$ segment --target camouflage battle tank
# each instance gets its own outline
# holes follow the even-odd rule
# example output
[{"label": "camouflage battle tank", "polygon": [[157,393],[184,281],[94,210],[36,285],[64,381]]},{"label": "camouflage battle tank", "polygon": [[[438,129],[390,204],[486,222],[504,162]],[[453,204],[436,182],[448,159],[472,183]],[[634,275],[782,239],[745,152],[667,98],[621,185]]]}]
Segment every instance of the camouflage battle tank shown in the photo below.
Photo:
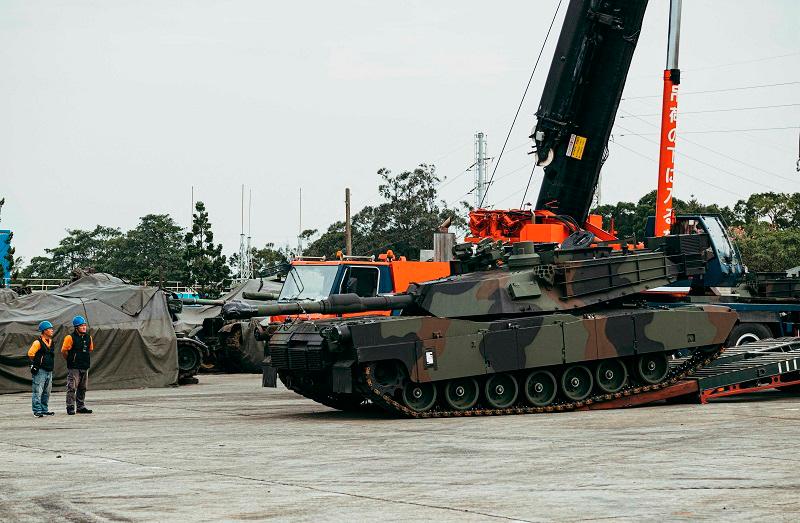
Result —
[{"label": "camouflage battle tank", "polygon": [[351,294],[335,295],[323,301],[267,305],[248,309],[233,305],[224,312],[229,318],[306,312],[343,313],[380,310],[400,311],[398,315],[287,322],[273,327],[266,349],[265,386],[276,386],[276,374],[288,388],[328,406],[346,410],[370,402],[393,412],[412,417],[545,412],[568,409],[667,386],[716,356],[736,320],[736,314],[724,307],[704,305],[660,310],[637,304],[637,293],[703,272],[703,236],[653,238],[647,249],[633,253],[604,247],[560,249],[551,244],[516,243],[510,248],[484,240],[476,248],[457,246],[456,276],[410,286],[407,293],[389,296],[361,297]]}]

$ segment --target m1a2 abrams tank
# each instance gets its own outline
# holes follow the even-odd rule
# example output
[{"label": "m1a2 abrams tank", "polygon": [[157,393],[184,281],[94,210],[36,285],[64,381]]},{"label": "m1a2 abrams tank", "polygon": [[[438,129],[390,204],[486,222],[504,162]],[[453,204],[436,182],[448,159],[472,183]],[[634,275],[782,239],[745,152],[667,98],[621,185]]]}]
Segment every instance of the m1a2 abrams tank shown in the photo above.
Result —
[{"label": "m1a2 abrams tank", "polygon": [[455,268],[464,273],[434,281],[412,285],[405,294],[367,298],[344,294],[316,302],[267,305],[245,310],[233,306],[223,313],[231,317],[309,312],[344,313],[374,310],[400,310],[399,315],[288,322],[273,328],[266,350],[265,386],[276,385],[273,369],[288,388],[328,406],[346,410],[370,402],[401,415],[415,417],[548,412],[573,409],[591,403],[666,387],[715,357],[736,321],[736,314],[726,308],[706,305],[664,309],[633,305],[639,292],[703,272],[702,248],[698,237],[673,236],[655,239],[648,250],[613,252],[609,246],[567,250],[524,242],[514,244],[510,251],[486,241],[478,245],[475,254],[463,248]]}]

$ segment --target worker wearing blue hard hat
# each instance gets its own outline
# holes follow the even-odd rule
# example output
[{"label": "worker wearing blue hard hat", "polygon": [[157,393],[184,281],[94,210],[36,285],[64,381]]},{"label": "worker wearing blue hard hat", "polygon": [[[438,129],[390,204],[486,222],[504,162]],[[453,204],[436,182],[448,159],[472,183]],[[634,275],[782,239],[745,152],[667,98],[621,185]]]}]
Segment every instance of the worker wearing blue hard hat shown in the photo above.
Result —
[{"label": "worker wearing blue hard hat", "polygon": [[61,350],[62,356],[67,360],[67,378],[66,409],[68,415],[81,414],[91,414],[92,410],[85,406],[85,396],[88,383],[88,373],[90,366],[90,352],[94,350],[94,345],[92,337],[88,332],[88,325],[86,319],[79,315],[73,318],[72,323],[74,330],[64,338]]},{"label": "worker wearing blue hard hat", "polygon": [[53,415],[48,406],[49,398],[51,390],[54,365],[54,354],[53,339],[54,329],[51,322],[46,320],[39,323],[38,328],[40,335],[34,340],[27,353],[31,363],[30,368],[32,375],[32,407],[33,413],[37,418]]}]

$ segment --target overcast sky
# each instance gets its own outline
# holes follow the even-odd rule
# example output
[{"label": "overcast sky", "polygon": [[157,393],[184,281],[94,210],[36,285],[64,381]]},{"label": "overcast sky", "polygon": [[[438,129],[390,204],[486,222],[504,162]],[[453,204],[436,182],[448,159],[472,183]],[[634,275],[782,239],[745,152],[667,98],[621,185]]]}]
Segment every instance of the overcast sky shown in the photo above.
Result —
[{"label": "overcast sky", "polygon": [[[93,228],[97,223],[128,230],[146,213],[171,213],[183,227],[190,221],[191,186],[208,207],[216,236],[228,254],[239,249],[241,183],[253,190],[252,234],[254,243],[295,244],[299,226],[298,192],[303,189],[302,227],[323,229],[344,214],[344,187],[351,187],[354,210],[378,201],[376,171],[383,166],[397,172],[431,162],[443,178],[442,196],[451,203],[468,197],[473,173],[462,173],[473,162],[473,134],[487,132],[490,156],[497,156],[554,11],[557,1],[451,1],[385,2],[363,1],[24,1],[0,0],[0,194],[7,198],[0,227],[14,229],[17,254],[28,259],[57,244],[67,228]],[[800,191],[800,173],[795,173],[800,119],[800,1],[724,1],[684,1],[680,56],[682,70],[676,196],[727,205],[761,190]],[[655,187],[661,79],[665,61],[668,1],[650,1],[602,177],[602,201],[635,200]],[[529,135],[561,21],[560,15],[486,201],[497,208],[518,207],[530,170]],[[538,169],[527,201],[534,201],[542,173]]]}]

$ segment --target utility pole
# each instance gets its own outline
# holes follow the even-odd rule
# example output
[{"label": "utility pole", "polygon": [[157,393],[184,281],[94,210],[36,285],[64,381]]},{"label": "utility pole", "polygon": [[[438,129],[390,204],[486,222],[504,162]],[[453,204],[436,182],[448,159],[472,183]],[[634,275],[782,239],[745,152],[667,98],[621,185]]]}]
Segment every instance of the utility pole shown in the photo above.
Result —
[{"label": "utility pole", "polygon": [[346,251],[346,255],[351,256],[352,254],[352,229],[351,220],[350,197],[350,189],[346,187],[345,192],[345,233]]},{"label": "utility pole", "polygon": [[299,225],[297,241],[297,257],[302,256],[303,251],[302,240],[302,189],[300,186],[299,191]]},{"label": "utility pole", "polygon": [[247,278],[249,279],[253,277],[253,260],[251,242],[252,237],[251,234],[251,227],[252,205],[252,189],[249,189],[248,210],[248,217],[247,221],[248,225],[247,248],[247,257],[246,270]]},{"label": "utility pole", "polygon": [[475,133],[475,161],[474,194],[475,208],[477,209],[483,201],[486,190],[486,164],[487,160],[486,155],[486,135],[482,132]]},{"label": "utility pole", "polygon": [[680,82],[680,72],[678,65],[681,10],[681,0],[670,0],[670,11],[667,58],[663,87],[662,112],[659,164],[655,217],[655,236],[669,236],[674,214],[672,203],[673,198],[674,158],[676,143],[677,113],[678,103],[678,86]]},{"label": "utility pole", "polygon": [[245,240],[244,225],[244,186],[242,183],[241,190],[241,217],[240,240],[240,245],[238,265],[238,276],[240,280],[245,280],[247,249]]}]

